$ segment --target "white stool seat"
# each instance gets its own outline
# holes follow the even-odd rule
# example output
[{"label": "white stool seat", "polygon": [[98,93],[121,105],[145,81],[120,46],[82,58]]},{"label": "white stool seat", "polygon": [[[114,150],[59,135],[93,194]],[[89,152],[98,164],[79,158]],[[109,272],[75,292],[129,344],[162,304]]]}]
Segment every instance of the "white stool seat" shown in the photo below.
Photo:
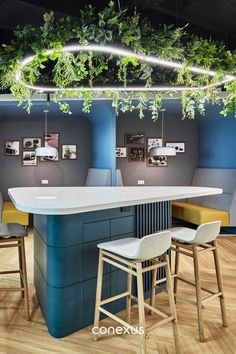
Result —
[{"label": "white stool seat", "polygon": [[192,244],[198,244],[207,243],[212,241],[216,239],[220,232],[221,221],[215,221],[213,222],[205,223],[200,225],[196,230],[190,229],[191,228],[180,227],[169,229],[170,230],[172,239],[176,241]]},{"label": "white stool seat", "polygon": [[113,241],[101,243],[97,245],[98,248],[114,253],[121,256],[125,258],[134,259],[135,259],[139,248],[140,240],[136,238],[123,238],[125,239],[121,239]]},{"label": "white stool seat", "polygon": [[188,243],[192,243],[194,240],[196,236],[196,230],[188,228],[182,227],[178,227],[174,228],[171,228],[170,230],[172,237],[172,239],[177,240],[180,242]]},{"label": "white stool seat", "polygon": [[98,244],[97,247],[104,250],[108,251],[128,259],[151,259],[159,256],[164,254],[170,247],[171,243],[171,235],[170,231],[162,231],[144,237],[140,239],[136,238],[125,238],[113,241]]}]

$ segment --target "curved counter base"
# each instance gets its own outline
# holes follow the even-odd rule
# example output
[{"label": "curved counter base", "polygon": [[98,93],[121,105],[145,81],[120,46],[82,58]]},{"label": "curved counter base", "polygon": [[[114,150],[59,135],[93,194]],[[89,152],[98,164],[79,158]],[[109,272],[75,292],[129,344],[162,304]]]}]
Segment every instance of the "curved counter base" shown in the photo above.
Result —
[{"label": "curved counter base", "polygon": [[[51,335],[58,338],[66,336],[93,323],[96,289],[98,254],[97,243],[125,237],[141,237],[145,235],[171,226],[170,202],[161,202],[159,203],[152,203],[126,208],[119,208],[69,215],[34,215],[34,224],[35,239],[34,246],[34,279],[37,297]],[[116,270],[113,266],[106,265],[104,272],[105,281],[103,290],[104,298],[126,291],[126,274],[120,270]],[[115,313],[125,308],[125,299],[117,301],[107,305],[108,310]],[[146,277],[144,282],[147,295],[150,287],[150,278]]]}]

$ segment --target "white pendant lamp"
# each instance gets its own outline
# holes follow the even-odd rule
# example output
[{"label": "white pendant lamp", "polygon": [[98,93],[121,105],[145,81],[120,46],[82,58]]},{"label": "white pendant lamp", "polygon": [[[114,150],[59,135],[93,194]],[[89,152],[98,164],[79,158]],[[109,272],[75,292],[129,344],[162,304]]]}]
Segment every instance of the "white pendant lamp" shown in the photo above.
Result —
[{"label": "white pendant lamp", "polygon": [[[159,147],[152,147],[149,151],[149,155],[150,157],[159,156],[174,156],[176,155],[176,151],[174,147],[169,147],[161,146]],[[162,144],[164,144],[164,112],[167,110],[165,109],[161,109],[162,127]]]},{"label": "white pendant lamp", "polygon": [[[48,146],[43,146],[45,147],[38,147],[35,151],[35,153],[37,157],[46,157],[51,159],[52,160],[56,158],[57,158],[58,152],[56,148]],[[45,113],[45,138],[47,135],[47,116],[49,111],[47,110],[42,111]]]}]

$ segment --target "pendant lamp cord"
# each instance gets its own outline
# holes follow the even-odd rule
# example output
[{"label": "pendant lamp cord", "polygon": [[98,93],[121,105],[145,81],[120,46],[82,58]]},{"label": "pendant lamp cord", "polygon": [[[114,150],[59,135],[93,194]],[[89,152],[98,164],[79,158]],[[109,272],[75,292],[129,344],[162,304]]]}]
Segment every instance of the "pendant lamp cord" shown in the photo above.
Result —
[{"label": "pendant lamp cord", "polygon": [[161,121],[162,131],[162,143],[164,143],[164,111],[167,109],[162,108],[164,109],[159,110],[161,111],[161,117],[162,123]]},{"label": "pendant lamp cord", "polygon": [[162,143],[164,143],[164,113],[162,109]]},{"label": "pendant lamp cord", "polygon": [[48,112],[50,111],[46,110],[44,111],[45,115],[45,138],[47,136],[48,128]]}]

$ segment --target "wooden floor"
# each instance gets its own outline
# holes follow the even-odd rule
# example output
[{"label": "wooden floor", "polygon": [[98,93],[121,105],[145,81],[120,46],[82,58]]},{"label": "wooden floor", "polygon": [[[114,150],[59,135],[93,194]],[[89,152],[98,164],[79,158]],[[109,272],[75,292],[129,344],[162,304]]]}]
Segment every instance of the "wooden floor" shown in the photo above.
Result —
[{"label": "wooden floor", "polygon": [[[49,334],[40,310],[37,306],[34,293],[33,278],[33,253],[32,249],[33,237],[29,236],[26,242],[26,250],[32,317],[31,323],[26,321],[23,307],[18,293],[0,292],[0,354],[30,354],[57,353],[70,354],[74,353],[99,354],[106,353],[125,354],[133,354],[138,353],[139,339],[137,335],[130,335],[116,336],[112,335],[103,337],[97,342],[92,342],[91,331],[91,326],[81,331],[60,340],[52,338]],[[178,301],[177,305],[182,353],[189,354],[231,354],[236,353],[236,237],[219,238],[220,253],[227,307],[229,328],[222,328],[219,305],[217,299],[209,303],[205,310],[205,333],[208,340],[204,343],[199,343],[198,339],[196,309],[192,305]],[[149,354],[158,353],[162,354],[175,353],[171,325],[169,324],[152,332],[147,341],[147,349]],[[214,290],[215,286],[212,257],[204,254],[201,258],[203,284],[208,286]],[[0,269],[9,270],[17,265],[17,259],[14,248],[6,250],[0,250]],[[192,279],[192,262],[184,255],[181,260],[181,268],[187,278]],[[9,284],[15,285],[17,281],[17,275],[1,277],[0,285]],[[167,311],[167,301],[165,293],[158,295],[156,304]],[[181,284],[181,293],[194,297],[193,289],[187,285]],[[147,325],[155,323],[157,316],[146,315]],[[137,319],[137,307],[132,307],[132,320],[134,324]],[[106,319],[102,321],[102,326],[110,326],[114,324],[111,320]]]}]

